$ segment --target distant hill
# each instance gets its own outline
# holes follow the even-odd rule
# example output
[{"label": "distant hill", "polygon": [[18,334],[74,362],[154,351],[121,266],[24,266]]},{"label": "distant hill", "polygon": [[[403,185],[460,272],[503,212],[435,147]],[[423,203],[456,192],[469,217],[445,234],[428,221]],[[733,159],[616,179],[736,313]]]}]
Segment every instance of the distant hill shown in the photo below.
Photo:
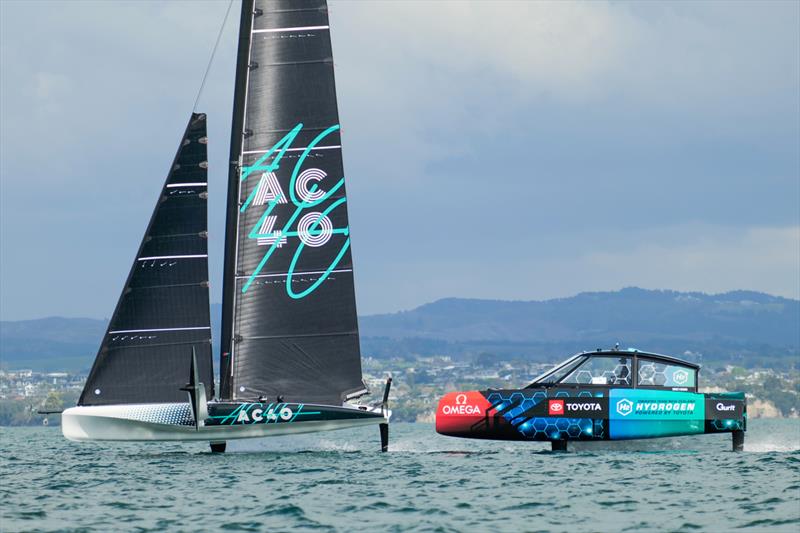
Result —
[{"label": "distant hill", "polygon": [[[89,371],[108,323],[102,319],[49,317],[35,320],[13,321],[0,321],[0,367],[8,369],[32,369],[36,371]],[[219,344],[219,319],[221,312],[221,304],[211,304],[212,327],[215,342]]]},{"label": "distant hill", "polygon": [[7,369],[15,369],[28,368],[40,371],[70,370],[75,371],[88,368],[92,362],[105,329],[107,321],[87,318],[73,318],[49,317],[33,320],[0,322],[0,365]]},{"label": "distant hill", "polygon": [[360,321],[361,331],[367,352],[389,355],[393,344],[402,351],[421,354],[448,353],[456,355],[476,355],[482,352],[532,359],[550,360],[586,349],[611,346],[615,343],[679,355],[703,354],[717,360],[744,362],[743,358],[764,358],[768,360],[797,357],[800,352],[800,301],[747,291],[735,291],[717,295],[627,288],[619,291],[582,293],[573,297],[543,301],[507,301],[448,298],[404,312],[363,317]]},{"label": "distant hill", "polygon": [[[573,297],[542,301],[508,301],[447,298],[404,312],[360,317],[363,354],[378,357],[443,354],[467,358],[483,355],[551,361],[581,350],[611,346],[615,343],[692,358],[705,357],[705,361],[785,366],[795,364],[800,354],[800,301],[745,290],[714,295],[629,288],[612,292],[581,293]],[[103,320],[54,318],[0,323],[0,364],[8,368],[32,368],[36,370],[76,370],[89,369],[106,324]],[[219,342],[219,304],[211,306],[215,346]]]},{"label": "distant hill", "polygon": [[507,301],[448,298],[404,312],[363,317],[360,322],[362,333],[369,336],[383,336],[395,338],[416,337],[434,338],[452,341],[479,340],[527,341],[560,341],[572,339],[586,340],[605,339],[609,336],[630,339],[655,336],[702,340],[715,338],[796,346],[800,341],[800,302],[755,292],[738,291],[714,295],[628,288],[615,292],[581,293],[574,297],[542,301]]}]

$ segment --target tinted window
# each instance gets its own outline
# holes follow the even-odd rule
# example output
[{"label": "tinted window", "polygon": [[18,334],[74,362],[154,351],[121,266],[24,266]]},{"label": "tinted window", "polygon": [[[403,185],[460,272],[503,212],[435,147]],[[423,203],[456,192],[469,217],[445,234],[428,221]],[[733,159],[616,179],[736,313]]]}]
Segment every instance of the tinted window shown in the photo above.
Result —
[{"label": "tinted window", "polygon": [[574,368],[581,364],[585,357],[580,357],[568,360],[536,379],[531,386],[534,384],[553,384],[557,383]]},{"label": "tinted window", "polygon": [[651,360],[639,358],[638,381],[638,385],[649,386],[658,386],[668,388],[693,388],[696,384],[696,371],[691,368],[679,365],[667,364]]},{"label": "tinted window", "polygon": [[566,384],[611,385],[631,386],[631,359],[628,357],[590,357],[581,365],[572,371],[561,383]]}]

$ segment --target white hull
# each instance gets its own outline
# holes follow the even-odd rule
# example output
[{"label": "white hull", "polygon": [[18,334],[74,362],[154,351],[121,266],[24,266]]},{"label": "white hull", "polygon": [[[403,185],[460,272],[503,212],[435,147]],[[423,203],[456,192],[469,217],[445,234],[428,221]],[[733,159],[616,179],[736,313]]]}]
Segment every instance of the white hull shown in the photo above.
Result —
[{"label": "white hull", "polygon": [[[62,433],[67,439],[75,441],[194,441],[220,442],[237,439],[256,438],[342,429],[384,423],[388,423],[390,415],[347,419],[298,421],[290,423],[268,423],[240,425],[221,425],[195,427],[186,423],[184,412],[188,405],[180,404],[145,404],[135,405],[80,406],[67,409],[62,414]],[[370,408],[371,412],[380,413],[379,409]]]}]

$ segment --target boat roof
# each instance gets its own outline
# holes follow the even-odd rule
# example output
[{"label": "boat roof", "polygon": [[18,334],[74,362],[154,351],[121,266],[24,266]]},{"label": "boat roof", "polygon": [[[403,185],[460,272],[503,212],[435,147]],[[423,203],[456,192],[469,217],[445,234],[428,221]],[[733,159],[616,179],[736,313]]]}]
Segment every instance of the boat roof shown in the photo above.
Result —
[{"label": "boat roof", "polygon": [[619,349],[612,349],[604,350],[599,348],[593,351],[585,351],[574,355],[571,359],[578,356],[629,356],[634,355],[647,357],[652,359],[661,360],[668,363],[675,363],[698,370],[700,365],[676,357],[650,352],[642,351],[635,348]]}]

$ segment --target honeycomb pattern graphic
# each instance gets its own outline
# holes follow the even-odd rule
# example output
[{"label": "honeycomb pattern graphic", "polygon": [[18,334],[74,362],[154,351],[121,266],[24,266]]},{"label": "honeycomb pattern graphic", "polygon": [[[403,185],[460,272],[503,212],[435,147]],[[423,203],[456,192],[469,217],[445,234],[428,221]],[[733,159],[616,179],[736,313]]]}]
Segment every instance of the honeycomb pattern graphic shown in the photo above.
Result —
[{"label": "honeycomb pattern graphic", "polygon": [[190,403],[176,403],[174,404],[163,404],[135,405],[125,406],[120,414],[119,418],[133,420],[150,423],[185,426],[194,426],[195,424]]},{"label": "honeycomb pattern graphic", "polygon": [[630,363],[624,364],[618,363],[613,369],[609,370],[586,368],[587,364],[584,364],[566,378],[567,382],[581,384],[592,384],[595,378],[604,378],[604,384],[626,386],[630,386],[631,382],[631,372]]},{"label": "honeycomb pattern graphic", "polygon": [[654,363],[655,362],[647,362],[639,364],[638,381],[638,385],[646,385],[663,386],[667,383],[666,372],[666,365]]},{"label": "honeycomb pattern graphic", "polygon": [[[604,420],[595,420],[584,418],[569,418],[525,417],[523,413],[547,399],[547,395],[545,391],[507,393],[494,391],[487,396],[487,400],[499,411],[503,411],[502,416],[518,430],[526,439],[539,441],[548,440],[582,440],[603,439],[605,434]],[[602,392],[593,393],[589,391],[580,391],[576,397],[604,397]],[[568,398],[572,396],[568,391],[557,391],[551,398]],[[510,405],[519,402],[514,408],[504,411]]]}]

